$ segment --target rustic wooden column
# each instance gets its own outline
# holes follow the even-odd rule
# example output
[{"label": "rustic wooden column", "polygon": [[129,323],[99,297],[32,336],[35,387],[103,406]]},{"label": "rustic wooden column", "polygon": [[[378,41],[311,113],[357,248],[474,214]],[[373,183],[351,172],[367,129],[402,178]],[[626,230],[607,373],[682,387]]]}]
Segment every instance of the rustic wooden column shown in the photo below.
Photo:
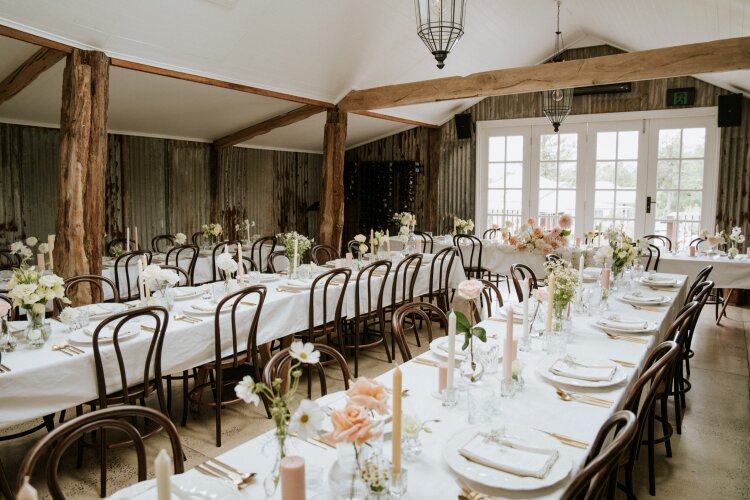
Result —
[{"label": "rustic wooden column", "polygon": [[344,164],[345,144],[347,129],[347,114],[339,109],[328,109],[324,135],[324,150],[320,199],[319,243],[333,246],[340,250],[344,218]]},{"label": "rustic wooden column", "polygon": [[[56,240],[54,254],[56,274],[65,277],[87,274],[100,275],[104,228],[104,194],[107,154],[107,117],[109,74],[109,58],[101,52],[74,49],[67,57],[67,63],[64,73],[60,129],[59,172],[56,223]],[[74,301],[82,303],[100,299],[98,291],[80,287]]]},{"label": "rustic wooden column", "polygon": [[437,205],[439,180],[442,149],[442,139],[441,128],[432,128],[428,130],[428,144],[427,159],[425,168],[424,199],[424,230],[431,231],[435,234],[439,234],[442,228],[438,227],[438,209]]},{"label": "rustic wooden column", "polygon": [[[224,204],[224,172],[222,164],[222,149],[212,145],[210,151],[209,163],[210,167],[211,212],[210,218],[210,222],[218,222],[224,226],[224,222],[221,218]],[[224,227],[223,239],[228,239],[230,235],[229,228]]]}]

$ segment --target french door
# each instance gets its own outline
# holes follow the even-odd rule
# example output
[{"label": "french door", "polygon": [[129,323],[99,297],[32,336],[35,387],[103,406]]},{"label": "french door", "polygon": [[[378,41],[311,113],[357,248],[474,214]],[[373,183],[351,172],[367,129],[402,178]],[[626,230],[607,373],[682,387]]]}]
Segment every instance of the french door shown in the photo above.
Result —
[{"label": "french door", "polygon": [[514,126],[502,126],[502,122],[480,122],[477,161],[477,225],[480,230],[510,220],[516,226],[528,217],[536,217],[542,226],[553,227],[564,212],[573,218],[573,233],[579,236],[590,229],[615,225],[634,237],[650,234],[666,234],[678,247],[683,247],[705,227],[713,226],[716,203],[718,160],[716,145],[718,138],[715,107],[678,113],[665,111],[570,117],[557,134],[542,120],[509,120]]}]

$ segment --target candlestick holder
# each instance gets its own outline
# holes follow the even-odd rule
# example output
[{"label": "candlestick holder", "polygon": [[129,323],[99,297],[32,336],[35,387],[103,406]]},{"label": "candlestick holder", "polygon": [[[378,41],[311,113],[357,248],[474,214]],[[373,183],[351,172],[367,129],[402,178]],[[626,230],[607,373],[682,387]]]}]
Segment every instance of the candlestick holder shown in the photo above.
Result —
[{"label": "candlestick holder", "polygon": [[519,339],[519,351],[525,352],[529,352],[532,351],[532,344],[530,336],[529,337],[528,333],[524,335]]},{"label": "candlestick holder", "polygon": [[407,492],[408,488],[408,472],[406,468],[401,468],[399,472],[392,471],[390,484],[389,487],[389,492],[392,498],[400,498],[404,496]]},{"label": "candlestick holder", "polygon": [[442,405],[445,407],[455,407],[458,403],[457,392],[455,387],[449,387],[451,388],[446,387],[446,388],[442,393]]},{"label": "candlestick holder", "polygon": [[509,398],[514,396],[516,392],[516,383],[513,379],[507,380],[503,379],[501,382],[501,397]]}]

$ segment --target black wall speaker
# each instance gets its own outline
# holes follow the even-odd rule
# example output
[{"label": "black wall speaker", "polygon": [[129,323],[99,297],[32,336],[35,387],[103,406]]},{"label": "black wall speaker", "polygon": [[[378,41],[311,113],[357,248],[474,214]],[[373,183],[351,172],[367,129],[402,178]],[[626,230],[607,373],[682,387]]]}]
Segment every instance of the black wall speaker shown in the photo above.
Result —
[{"label": "black wall speaker", "polygon": [[472,129],[473,125],[472,121],[472,117],[470,113],[463,113],[454,115],[455,127],[456,129],[457,139],[472,139]]},{"label": "black wall speaker", "polygon": [[725,127],[740,126],[742,121],[742,94],[735,94],[721,95],[718,99],[718,127]]}]

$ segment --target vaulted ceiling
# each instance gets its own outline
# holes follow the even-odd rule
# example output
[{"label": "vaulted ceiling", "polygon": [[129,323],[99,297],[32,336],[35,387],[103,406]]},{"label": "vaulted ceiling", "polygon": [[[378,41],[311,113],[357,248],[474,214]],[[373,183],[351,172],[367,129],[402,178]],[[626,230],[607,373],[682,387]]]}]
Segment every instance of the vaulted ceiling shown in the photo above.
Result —
[{"label": "vaulted ceiling", "polygon": [[[113,57],[335,103],[353,89],[536,64],[550,56],[554,45],[555,2],[551,0],[467,0],[466,32],[440,71],[416,33],[412,0],[273,0],[65,0],[0,0],[0,24],[83,48],[102,50]],[[111,68],[109,130],[116,132],[210,141],[300,106],[296,103],[117,68]],[[750,0],[564,0],[561,23],[566,46],[606,43],[630,51],[750,35]],[[62,71],[65,64],[62,60],[13,98],[0,105],[0,121],[58,126]],[[246,146],[318,152],[322,150],[324,114],[318,114],[295,124],[256,137],[242,144]],[[463,100],[403,107],[378,112],[439,125],[476,100]],[[351,114],[347,142],[348,148],[410,127],[403,124]],[[37,50],[37,46],[0,36],[0,80]],[[750,92],[750,70],[698,76],[712,83],[734,91]]]}]

